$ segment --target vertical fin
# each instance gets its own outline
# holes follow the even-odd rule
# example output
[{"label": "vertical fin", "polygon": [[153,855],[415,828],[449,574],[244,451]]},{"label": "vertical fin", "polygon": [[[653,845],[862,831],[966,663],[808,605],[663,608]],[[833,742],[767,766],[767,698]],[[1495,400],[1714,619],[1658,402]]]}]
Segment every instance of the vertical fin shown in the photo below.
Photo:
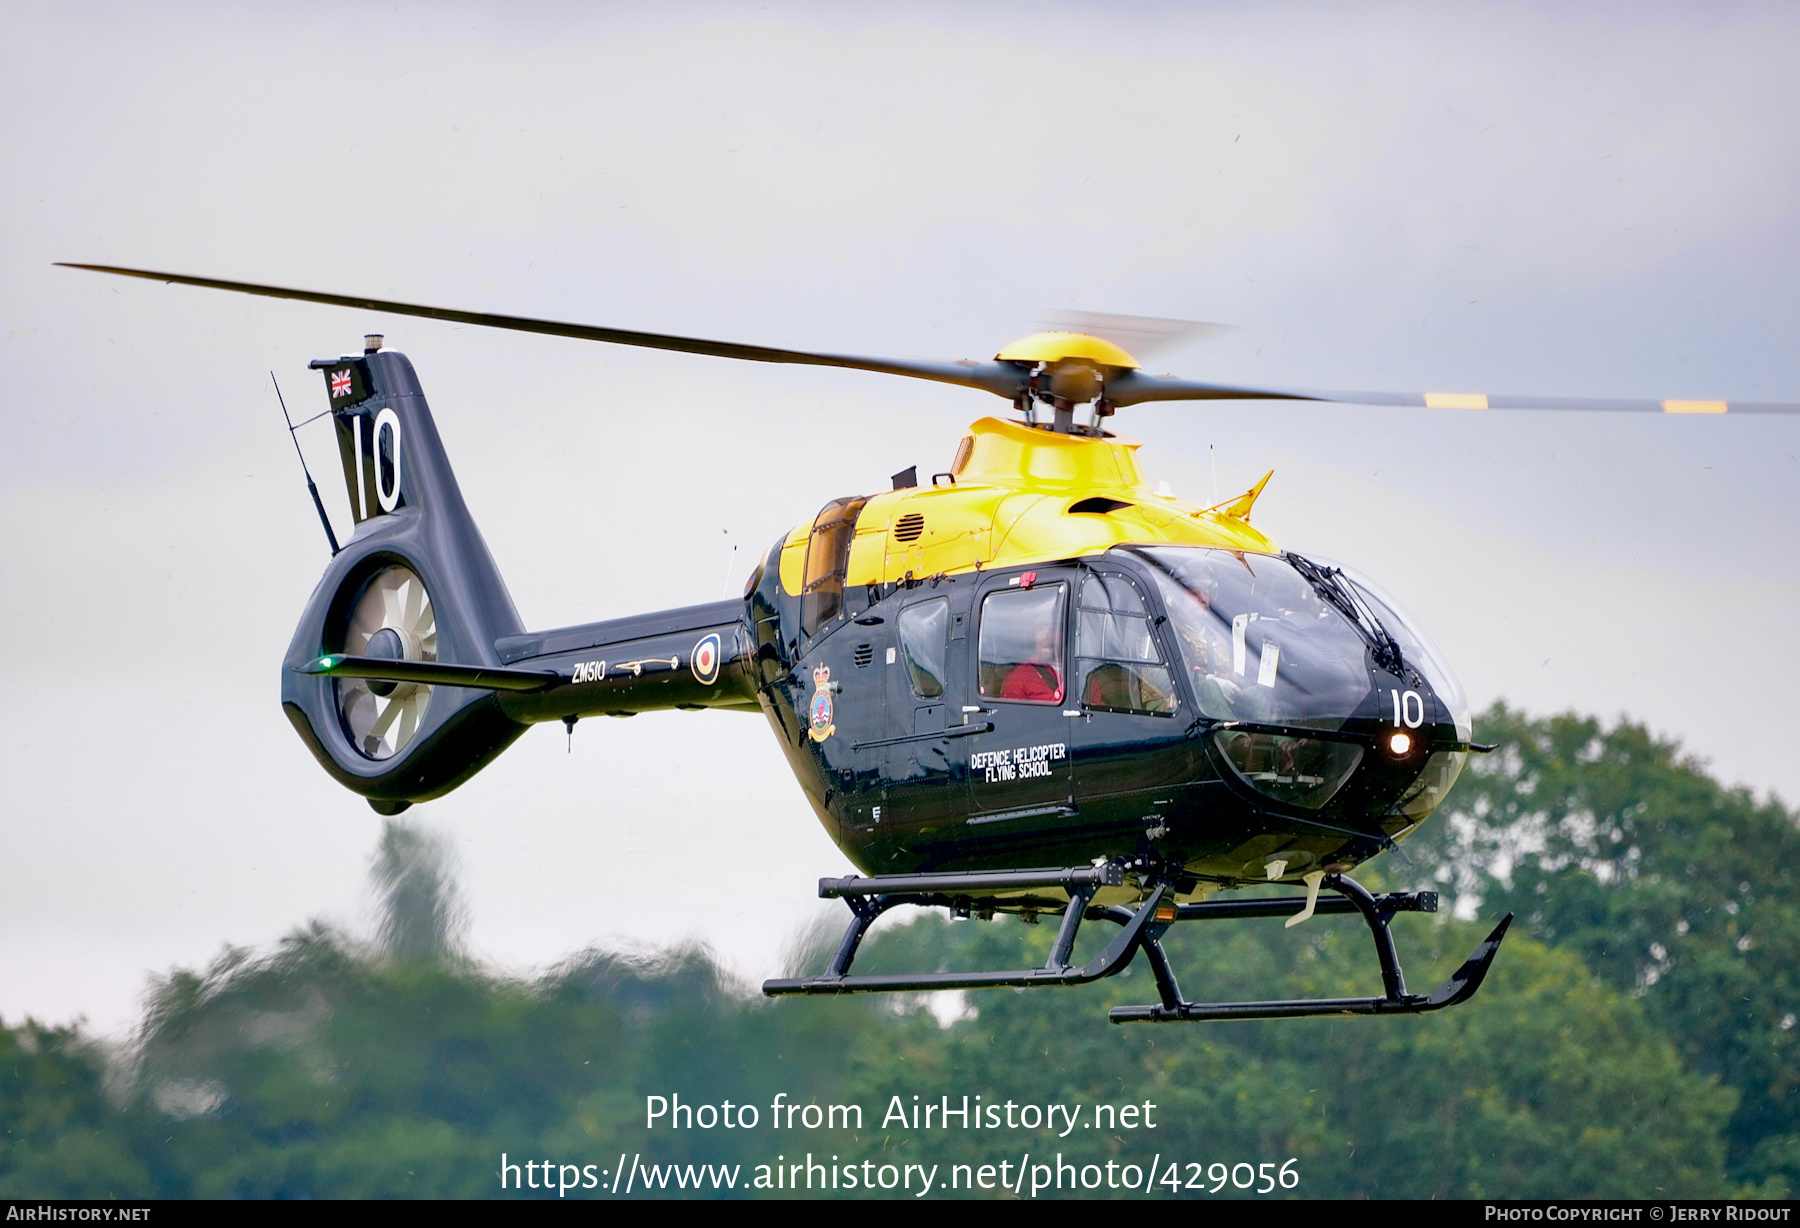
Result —
[{"label": "vertical fin", "polygon": [[333,360],[316,360],[308,365],[324,374],[330,411],[333,416],[353,523],[358,526],[375,517],[389,513],[407,502],[401,479],[400,424],[393,416],[379,413],[385,402],[371,368],[371,359],[377,351],[369,350],[361,358],[350,356]]}]

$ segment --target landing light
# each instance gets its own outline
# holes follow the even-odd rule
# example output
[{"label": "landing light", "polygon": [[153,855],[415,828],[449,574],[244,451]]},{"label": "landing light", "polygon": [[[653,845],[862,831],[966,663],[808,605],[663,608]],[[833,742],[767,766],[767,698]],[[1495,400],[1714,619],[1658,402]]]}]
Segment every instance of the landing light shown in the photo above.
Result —
[{"label": "landing light", "polygon": [[1392,753],[1398,756],[1404,756],[1410,751],[1412,743],[1411,736],[1404,732],[1394,732],[1389,741],[1389,747]]}]

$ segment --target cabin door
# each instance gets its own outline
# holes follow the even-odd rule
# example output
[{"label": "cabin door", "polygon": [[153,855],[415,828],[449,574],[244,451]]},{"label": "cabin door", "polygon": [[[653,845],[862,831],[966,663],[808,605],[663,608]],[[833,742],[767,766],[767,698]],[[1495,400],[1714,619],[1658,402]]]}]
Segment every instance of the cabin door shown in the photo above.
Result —
[{"label": "cabin door", "polygon": [[996,834],[1008,820],[1072,813],[1069,744],[1073,712],[1069,697],[1069,624],[1076,573],[1069,569],[1044,569],[986,578],[978,591],[966,653],[975,666],[956,719],[966,725],[989,724],[993,730],[964,738],[968,750],[969,825],[979,827],[994,823]]},{"label": "cabin door", "polygon": [[1184,729],[1192,715],[1182,712],[1156,614],[1142,586],[1121,570],[1084,569],[1075,597],[1074,667],[1069,707],[1078,711],[1070,744],[1075,786],[1084,820],[1094,824],[1140,826],[1154,832],[1181,794],[1177,791],[1192,776],[1194,755]]}]

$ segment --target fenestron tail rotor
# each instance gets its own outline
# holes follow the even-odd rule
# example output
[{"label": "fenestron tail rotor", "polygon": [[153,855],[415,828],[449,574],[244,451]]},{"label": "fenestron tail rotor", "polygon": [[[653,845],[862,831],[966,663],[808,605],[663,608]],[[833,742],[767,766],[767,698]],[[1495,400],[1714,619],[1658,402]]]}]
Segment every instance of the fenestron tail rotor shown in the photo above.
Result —
[{"label": "fenestron tail rotor", "polygon": [[[341,651],[350,656],[428,662],[437,660],[436,620],[429,595],[419,577],[409,568],[392,565],[373,575],[357,598],[344,633]],[[431,685],[352,678],[336,679],[339,714],[352,744],[365,758],[386,760],[403,751],[417,732],[431,698]]]},{"label": "fenestron tail rotor", "polygon": [[[511,330],[761,362],[837,367],[905,376],[979,389],[1006,398],[1031,421],[1040,403],[1053,409],[1049,430],[1094,434],[1115,408],[1154,401],[1225,400],[1288,400],[1433,409],[1566,410],[1684,414],[1800,414],[1800,403],[1748,402],[1702,399],[1620,399],[1451,392],[1380,392],[1261,387],[1193,381],[1145,374],[1126,340],[1135,335],[1148,350],[1198,339],[1223,327],[1198,322],[1087,313],[1065,317],[1091,331],[1046,331],[1010,344],[990,360],[930,361],[792,350],[456,309],[113,266],[63,262],[68,267],[160,281]],[[1092,402],[1092,422],[1077,426],[1073,408]]]}]

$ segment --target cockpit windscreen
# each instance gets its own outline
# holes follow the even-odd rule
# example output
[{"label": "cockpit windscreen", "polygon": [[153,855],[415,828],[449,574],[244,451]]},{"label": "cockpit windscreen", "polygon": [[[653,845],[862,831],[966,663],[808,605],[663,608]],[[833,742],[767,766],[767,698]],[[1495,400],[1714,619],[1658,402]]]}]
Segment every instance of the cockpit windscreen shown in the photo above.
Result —
[{"label": "cockpit windscreen", "polygon": [[1132,552],[1151,563],[1202,713],[1211,718],[1337,730],[1356,712],[1372,687],[1364,636],[1283,558],[1198,547],[1147,547]]}]

